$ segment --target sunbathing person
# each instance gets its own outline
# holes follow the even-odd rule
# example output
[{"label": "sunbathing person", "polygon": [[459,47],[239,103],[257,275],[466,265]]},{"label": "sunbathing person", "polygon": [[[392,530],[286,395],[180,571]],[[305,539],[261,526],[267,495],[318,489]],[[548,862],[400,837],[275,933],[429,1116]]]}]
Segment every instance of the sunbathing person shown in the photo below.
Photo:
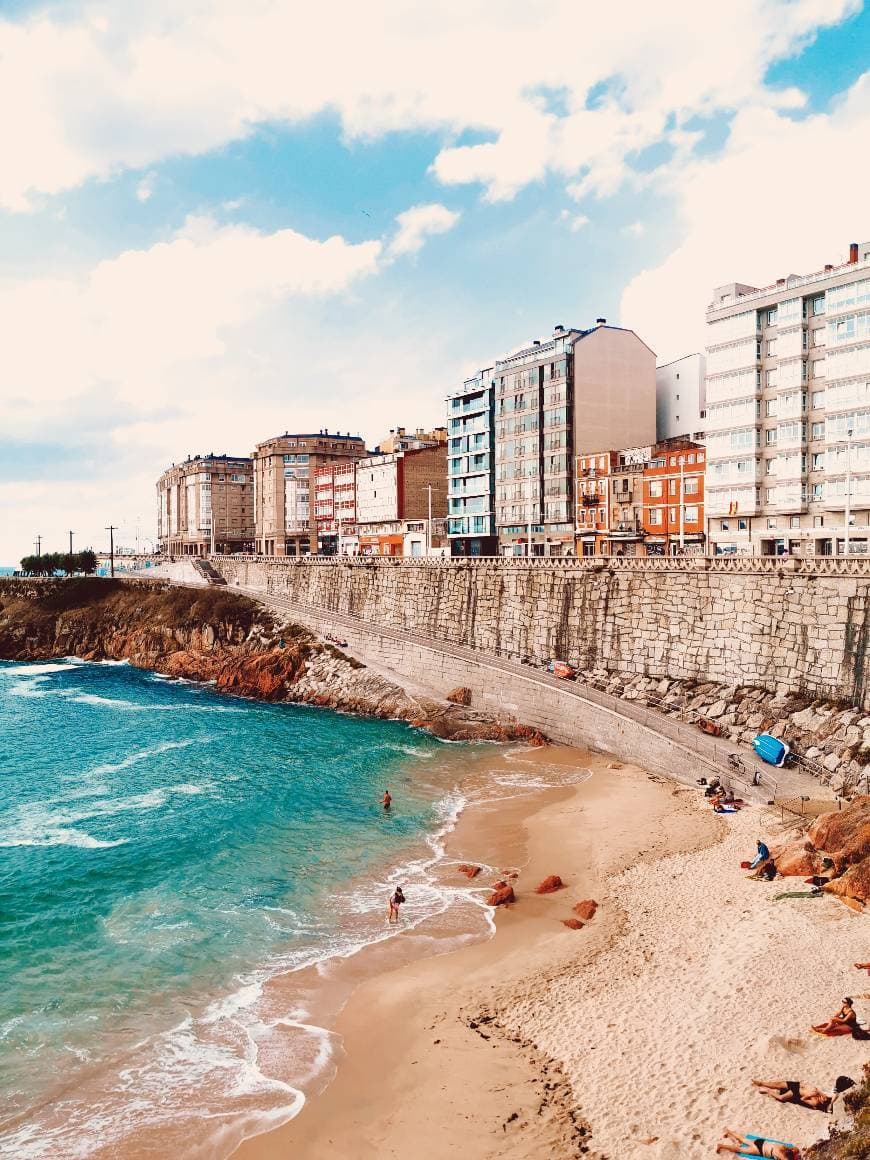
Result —
[{"label": "sunbathing person", "polygon": [[723,1134],[725,1138],[717,1147],[716,1153],[726,1152],[750,1157],[755,1156],[768,1158],[768,1160],[800,1160],[800,1152],[796,1147],[757,1136],[748,1136],[725,1129]]},{"label": "sunbathing person", "polygon": [[798,1081],[784,1081],[778,1080],[766,1081],[753,1079],[751,1083],[760,1090],[760,1094],[771,1097],[781,1103],[792,1103],[809,1109],[830,1113],[836,1096],[854,1086],[854,1081],[846,1076],[839,1076],[836,1081],[834,1094],[830,1095],[811,1085],[802,1084]]},{"label": "sunbathing person", "polygon": [[846,997],[836,1015],[826,1022],[819,1025],[813,1025],[811,1029],[816,1033],[830,1037],[849,1035],[853,1035],[857,1027],[857,1014],[853,1005],[853,1001],[850,997]]},{"label": "sunbathing person", "polygon": [[855,963],[854,965],[856,969],[862,970],[866,970],[870,975],[870,962],[866,963]]}]

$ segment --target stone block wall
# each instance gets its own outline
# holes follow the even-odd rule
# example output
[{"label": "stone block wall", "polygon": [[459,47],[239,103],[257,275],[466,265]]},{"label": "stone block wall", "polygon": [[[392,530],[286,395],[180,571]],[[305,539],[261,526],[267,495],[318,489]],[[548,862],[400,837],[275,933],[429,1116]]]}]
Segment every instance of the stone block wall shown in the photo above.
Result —
[{"label": "stone block wall", "polygon": [[325,564],[226,557],[214,561],[229,582],[280,595],[308,608],[342,613],[497,656],[565,659],[582,669],[688,681],[712,682],[725,688],[753,686],[780,695],[791,694],[870,707],[867,665],[869,580],[861,576],[798,572],[786,569],[732,572],[700,566],[676,570],[559,567],[537,568],[503,562],[432,564],[362,562]]}]

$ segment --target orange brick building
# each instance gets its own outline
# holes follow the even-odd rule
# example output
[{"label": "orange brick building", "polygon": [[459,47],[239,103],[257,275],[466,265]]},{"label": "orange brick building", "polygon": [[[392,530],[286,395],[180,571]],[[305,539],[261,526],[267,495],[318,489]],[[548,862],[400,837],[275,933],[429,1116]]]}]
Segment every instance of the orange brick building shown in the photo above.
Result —
[{"label": "orange brick building", "polygon": [[625,449],[578,456],[576,462],[576,555],[643,555],[645,534],[642,516],[644,470],[651,457],[652,447]]},{"label": "orange brick building", "polygon": [[705,448],[688,440],[673,440],[656,446],[643,473],[643,495],[642,520],[645,555],[701,554],[705,551],[704,514],[704,492]]}]

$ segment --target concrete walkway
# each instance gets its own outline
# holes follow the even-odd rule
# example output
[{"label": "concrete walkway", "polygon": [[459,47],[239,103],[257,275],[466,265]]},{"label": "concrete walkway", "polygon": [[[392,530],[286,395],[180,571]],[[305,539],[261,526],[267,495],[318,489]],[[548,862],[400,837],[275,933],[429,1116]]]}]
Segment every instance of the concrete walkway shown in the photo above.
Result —
[{"label": "concrete walkway", "polygon": [[[737,743],[707,736],[675,716],[629,702],[581,681],[571,682],[558,679],[542,669],[513,660],[480,653],[468,648],[405,631],[371,623],[346,614],[296,604],[285,597],[234,584],[230,590],[240,592],[278,612],[291,615],[320,632],[326,620],[332,629],[347,628],[399,641],[410,641],[461,660],[465,659],[492,669],[511,673],[543,686],[548,686],[639,724],[690,752],[708,767],[708,776],[715,771],[727,786],[746,798],[791,805],[800,813],[802,798],[817,802],[835,802],[835,795],[814,776],[798,768],[776,769],[758,760],[751,749]],[[743,768],[736,769],[729,758],[736,754]],[[392,678],[401,684],[407,679],[398,673]],[[753,778],[757,773],[759,784],[753,787]]]}]

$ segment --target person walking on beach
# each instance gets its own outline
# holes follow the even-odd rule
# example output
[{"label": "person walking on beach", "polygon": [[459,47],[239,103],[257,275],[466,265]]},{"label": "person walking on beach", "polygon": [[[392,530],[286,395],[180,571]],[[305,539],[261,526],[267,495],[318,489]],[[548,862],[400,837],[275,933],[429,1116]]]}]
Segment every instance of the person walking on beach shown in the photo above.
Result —
[{"label": "person walking on beach", "polygon": [[392,797],[389,790],[385,790],[382,799],[382,805],[385,812],[389,812],[391,808]]},{"label": "person walking on beach", "polygon": [[395,891],[390,897],[389,901],[388,920],[391,923],[398,923],[399,919],[399,908],[406,900],[401,886],[397,886]]}]

